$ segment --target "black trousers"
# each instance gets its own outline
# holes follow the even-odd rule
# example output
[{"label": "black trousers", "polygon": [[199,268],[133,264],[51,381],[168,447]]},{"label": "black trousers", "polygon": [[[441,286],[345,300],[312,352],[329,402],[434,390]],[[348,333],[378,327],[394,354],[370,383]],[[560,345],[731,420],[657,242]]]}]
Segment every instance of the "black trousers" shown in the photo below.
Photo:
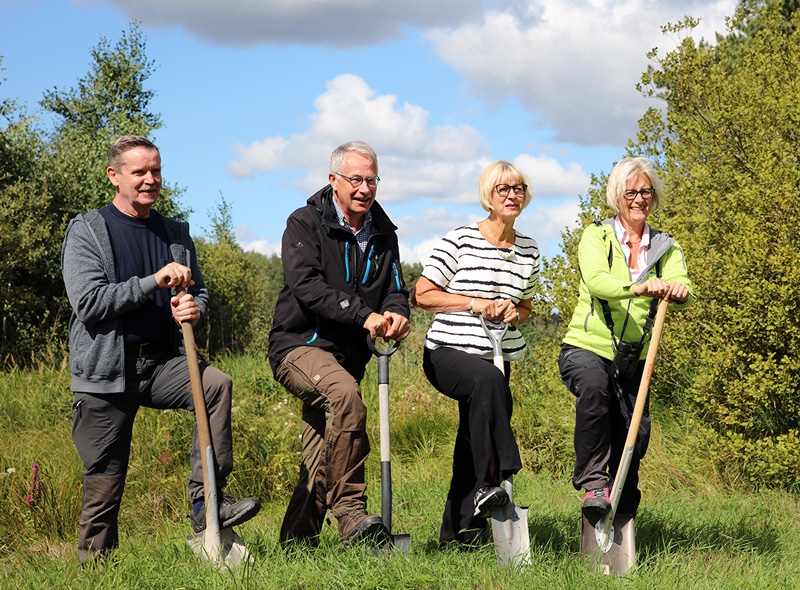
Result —
[{"label": "black trousers", "polygon": [[[182,409],[194,412],[194,406],[187,363],[184,355],[174,356],[167,351],[148,357],[125,356],[126,392],[114,394],[94,394],[74,392],[72,440],[85,467],[84,476],[126,475],[128,467],[134,420],[141,406],[159,409]],[[232,381],[229,376],[198,357],[206,402],[214,456],[216,465],[216,482],[219,489],[224,487],[233,467],[231,416]],[[191,460],[192,470],[188,484],[190,501],[203,499],[202,457],[195,424],[193,432]]]},{"label": "black trousers", "polygon": [[474,494],[480,487],[499,485],[503,479],[518,472],[522,466],[518,448],[510,423],[513,407],[508,378],[510,371],[506,362],[505,377],[491,362],[452,348],[442,347],[434,350],[424,349],[423,368],[428,379],[437,390],[459,402],[459,425],[453,454],[453,474],[444,512],[440,538],[441,544],[484,542],[488,537],[488,520],[474,517]]},{"label": "black trousers", "polygon": [[[574,488],[590,490],[612,484],[621,459],[628,430],[626,417],[632,415],[645,363],[640,360],[632,376],[620,376],[618,383],[622,396],[620,400],[608,370],[612,361],[603,358],[590,351],[569,345],[563,345],[558,362],[562,381],[576,397],[576,414],[574,440],[576,459],[572,480]],[[617,511],[622,514],[636,514],[641,498],[638,473],[640,462],[646,453],[649,442],[651,425],[648,400],[639,428],[637,440]]]}]

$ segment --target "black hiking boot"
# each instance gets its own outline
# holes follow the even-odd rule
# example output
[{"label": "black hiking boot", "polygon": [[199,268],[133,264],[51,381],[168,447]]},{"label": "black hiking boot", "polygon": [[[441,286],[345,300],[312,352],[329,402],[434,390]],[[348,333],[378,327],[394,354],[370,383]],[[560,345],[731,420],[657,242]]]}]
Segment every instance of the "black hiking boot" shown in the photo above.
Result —
[{"label": "black hiking boot", "polygon": [[[245,522],[255,516],[260,510],[260,501],[256,498],[245,498],[237,501],[233,496],[227,493],[222,493],[219,508],[219,521],[221,529],[236,526]],[[197,514],[188,516],[195,533],[199,533],[206,529],[206,524],[205,503],[203,502]]]}]

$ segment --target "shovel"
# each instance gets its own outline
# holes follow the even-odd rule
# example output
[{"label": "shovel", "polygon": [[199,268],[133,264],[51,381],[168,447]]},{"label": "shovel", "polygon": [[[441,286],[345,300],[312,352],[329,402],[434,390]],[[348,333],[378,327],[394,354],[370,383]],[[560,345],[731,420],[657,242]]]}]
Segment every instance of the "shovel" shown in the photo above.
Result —
[{"label": "shovel", "polygon": [[[508,502],[503,506],[490,507],[495,550],[498,557],[498,567],[531,565],[530,542],[527,516],[528,512],[528,506],[515,506],[513,502],[513,486],[512,475],[503,482],[504,488],[508,495]],[[492,343],[494,365],[505,375],[505,370],[502,352],[502,344],[503,338],[508,329],[509,324],[505,323],[498,336],[494,335],[485,322],[483,316],[479,317],[485,333]]]},{"label": "shovel", "polygon": [[639,427],[646,403],[653,368],[668,305],[667,300],[661,300],[658,306],[644,368],[622,456],[610,496],[611,508],[608,514],[603,517],[591,520],[584,515],[582,521],[581,556],[595,569],[599,569],[607,575],[612,574],[620,577],[635,565],[635,543],[633,515],[616,514],[621,494],[629,469],[637,439]]},{"label": "shovel", "polygon": [[389,357],[399,348],[399,343],[386,350],[379,350],[367,333],[368,348],[377,356],[379,391],[380,443],[381,465],[382,520],[388,532],[393,548],[407,553],[410,545],[410,534],[392,534],[392,493],[391,470],[390,436],[389,401],[389,389],[388,385],[389,371]]},{"label": "shovel", "polygon": [[[235,567],[243,562],[251,562],[252,558],[240,537],[230,528],[221,529],[219,523],[217,489],[215,476],[213,451],[211,443],[210,431],[192,324],[188,320],[181,323],[193,397],[201,456],[204,486],[206,525],[204,531],[185,537],[192,548],[202,559],[219,566]],[[177,296],[182,297],[186,292],[182,289],[178,289]]]}]

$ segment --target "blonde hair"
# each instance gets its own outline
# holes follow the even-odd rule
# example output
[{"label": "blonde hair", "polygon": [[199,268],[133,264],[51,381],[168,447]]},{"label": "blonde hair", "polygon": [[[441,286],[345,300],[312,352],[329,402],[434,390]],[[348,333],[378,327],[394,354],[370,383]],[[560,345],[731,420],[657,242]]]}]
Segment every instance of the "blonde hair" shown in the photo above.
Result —
[{"label": "blonde hair", "polygon": [[523,210],[528,205],[531,200],[532,196],[529,185],[525,176],[515,165],[507,161],[500,160],[490,163],[483,171],[479,180],[479,197],[480,203],[484,210],[488,211],[492,211],[492,191],[497,184],[504,180],[516,180],[516,183],[521,183],[526,185],[522,206]]},{"label": "blonde hair", "polygon": [[650,201],[650,212],[655,211],[658,207],[661,199],[666,197],[664,186],[659,177],[654,163],[646,157],[626,157],[617,163],[614,167],[608,178],[606,194],[606,202],[615,214],[619,214],[619,199],[626,190],[628,181],[638,174],[646,174],[655,193]]}]

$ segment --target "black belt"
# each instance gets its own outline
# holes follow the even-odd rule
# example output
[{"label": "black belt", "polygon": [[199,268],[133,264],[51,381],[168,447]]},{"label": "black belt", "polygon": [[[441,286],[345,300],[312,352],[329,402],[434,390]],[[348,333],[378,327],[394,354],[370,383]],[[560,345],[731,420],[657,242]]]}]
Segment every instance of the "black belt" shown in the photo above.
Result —
[{"label": "black belt", "polygon": [[137,343],[135,344],[125,343],[125,354],[130,356],[143,357],[149,357],[161,351],[166,348],[166,344],[162,341],[157,343]]}]

